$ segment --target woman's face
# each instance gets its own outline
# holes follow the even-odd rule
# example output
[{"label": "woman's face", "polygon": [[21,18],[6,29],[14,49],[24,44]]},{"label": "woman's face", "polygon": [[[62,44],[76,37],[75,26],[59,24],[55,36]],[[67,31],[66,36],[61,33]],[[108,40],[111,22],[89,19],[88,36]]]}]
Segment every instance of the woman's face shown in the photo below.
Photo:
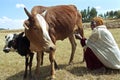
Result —
[{"label": "woman's face", "polygon": [[96,22],[95,21],[91,21],[91,29],[93,30],[96,26]]}]

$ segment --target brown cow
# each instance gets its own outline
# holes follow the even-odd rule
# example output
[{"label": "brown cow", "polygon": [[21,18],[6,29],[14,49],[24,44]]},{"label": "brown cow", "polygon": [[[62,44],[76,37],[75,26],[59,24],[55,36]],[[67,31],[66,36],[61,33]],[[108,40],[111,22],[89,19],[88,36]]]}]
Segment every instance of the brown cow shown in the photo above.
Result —
[{"label": "brown cow", "polygon": [[[77,11],[77,8],[73,5],[60,5],[58,6],[47,7],[41,6],[36,6],[32,9],[31,13],[28,12],[26,8],[24,8],[25,11],[28,17],[28,21],[27,19],[24,23],[25,31],[26,35],[30,41],[30,46],[31,50],[36,51],[45,51],[49,53],[49,57],[51,64],[51,78],[54,78],[55,72],[54,68],[55,52],[56,48],[55,44],[57,40],[63,40],[68,37],[71,43],[72,47],[71,58],[70,56],[69,65],[72,62],[76,48],[76,43],[73,35],[76,30],[82,36],[80,37],[84,37],[82,23],[82,18],[81,14]],[[38,68],[40,67],[36,67],[37,68],[36,70],[40,69]],[[39,65],[39,62],[38,63]]]}]

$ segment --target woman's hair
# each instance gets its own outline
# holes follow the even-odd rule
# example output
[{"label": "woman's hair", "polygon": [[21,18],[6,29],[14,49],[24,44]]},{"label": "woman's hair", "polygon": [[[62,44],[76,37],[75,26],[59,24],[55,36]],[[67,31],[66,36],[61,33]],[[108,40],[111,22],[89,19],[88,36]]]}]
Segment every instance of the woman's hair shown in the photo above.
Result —
[{"label": "woman's hair", "polygon": [[95,22],[97,26],[103,25],[103,19],[100,17],[94,17],[92,21],[93,22]]}]

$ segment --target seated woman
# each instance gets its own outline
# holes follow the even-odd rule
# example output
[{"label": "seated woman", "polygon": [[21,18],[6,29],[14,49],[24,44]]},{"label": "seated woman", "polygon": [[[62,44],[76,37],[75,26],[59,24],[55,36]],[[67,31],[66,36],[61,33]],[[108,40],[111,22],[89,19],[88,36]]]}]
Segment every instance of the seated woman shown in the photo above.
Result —
[{"label": "seated woman", "polygon": [[84,58],[86,62],[87,68],[90,69],[98,69],[104,67],[112,69],[120,69],[120,52],[119,48],[114,39],[112,35],[107,29],[105,25],[103,25],[103,19],[99,17],[95,17],[91,22],[91,26],[92,32],[91,37],[90,35],[89,39],[81,39],[81,37],[77,34],[75,35],[77,39],[80,39],[81,43],[82,46],[87,48],[85,49],[84,53]]}]

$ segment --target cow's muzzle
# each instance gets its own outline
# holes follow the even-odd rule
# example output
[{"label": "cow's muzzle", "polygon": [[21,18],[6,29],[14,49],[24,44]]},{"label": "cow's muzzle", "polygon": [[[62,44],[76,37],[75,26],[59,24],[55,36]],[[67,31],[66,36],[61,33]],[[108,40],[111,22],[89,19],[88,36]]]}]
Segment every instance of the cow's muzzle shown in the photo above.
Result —
[{"label": "cow's muzzle", "polygon": [[4,47],[3,52],[7,53],[11,50],[9,49],[7,49],[5,48]]},{"label": "cow's muzzle", "polygon": [[54,47],[49,47],[50,52],[51,51],[55,51],[56,49],[55,45]]},{"label": "cow's muzzle", "polygon": [[56,50],[56,46],[50,46],[46,48],[44,48],[45,52],[49,52],[54,51]]}]

